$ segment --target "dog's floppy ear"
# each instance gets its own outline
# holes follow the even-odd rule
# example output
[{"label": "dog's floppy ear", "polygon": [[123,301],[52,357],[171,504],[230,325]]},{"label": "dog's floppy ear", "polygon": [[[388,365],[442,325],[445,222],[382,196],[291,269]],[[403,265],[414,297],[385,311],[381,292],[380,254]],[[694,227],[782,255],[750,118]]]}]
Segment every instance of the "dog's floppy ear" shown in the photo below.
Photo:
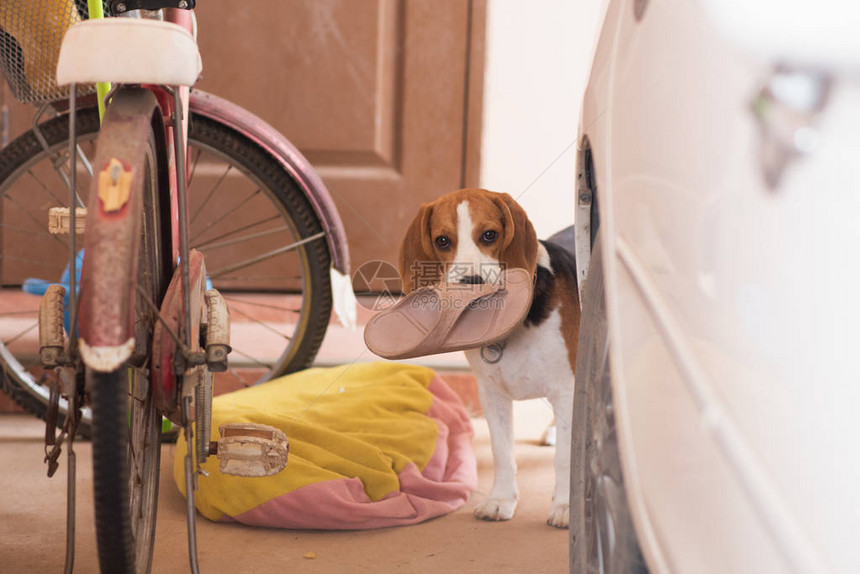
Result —
[{"label": "dog's floppy ear", "polygon": [[523,268],[533,275],[537,266],[537,253],[538,243],[535,230],[524,209],[507,193],[501,193],[496,196],[495,200],[503,216],[505,231],[499,259],[501,263],[510,268]]},{"label": "dog's floppy ear", "polygon": [[403,293],[407,293],[422,286],[437,283],[441,279],[442,265],[433,252],[430,235],[430,220],[433,209],[433,203],[422,204],[405,235],[400,249],[399,266]]}]

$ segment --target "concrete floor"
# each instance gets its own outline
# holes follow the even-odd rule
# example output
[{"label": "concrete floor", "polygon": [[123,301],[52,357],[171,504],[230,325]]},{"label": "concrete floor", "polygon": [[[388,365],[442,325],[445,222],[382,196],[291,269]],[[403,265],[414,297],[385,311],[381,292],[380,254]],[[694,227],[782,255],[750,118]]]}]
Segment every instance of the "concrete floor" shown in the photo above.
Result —
[{"label": "concrete floor", "polygon": [[[554,481],[553,462],[554,449],[537,445],[552,416],[551,409],[544,400],[516,402],[514,410],[520,501],[514,520],[500,523],[481,522],[471,516],[472,507],[486,496],[492,485],[492,456],[486,420],[473,417],[480,486],[467,504],[456,512],[419,525],[370,531],[337,532],[277,530],[208,522],[204,517],[197,517],[199,557],[202,573],[343,573],[434,572],[568,573],[568,533],[545,525]],[[0,413],[0,574],[62,573],[65,543],[66,458],[64,453],[58,473],[48,480],[43,459],[44,424],[33,416]],[[172,480],[173,445],[164,445],[163,451],[153,574],[188,573],[185,501]],[[75,446],[78,459],[76,573],[98,573],[93,521],[91,447],[83,441]],[[351,330],[332,322],[315,363],[321,366],[380,360],[363,345],[363,326],[373,312],[359,305],[359,329]],[[471,413],[480,413],[474,381],[465,372],[468,367],[463,353],[450,353],[403,362],[424,364],[441,372],[466,403]],[[231,386],[225,379],[222,392],[243,386],[239,381]],[[314,559],[302,557],[312,551]]]},{"label": "concrete floor", "polygon": [[[544,521],[549,508],[553,481],[552,448],[538,446],[538,440],[550,418],[550,410],[541,400],[517,403],[515,414],[521,500],[515,518],[507,523],[480,522],[471,516],[471,508],[488,493],[492,483],[492,458],[487,427],[484,419],[473,419],[480,483],[469,504],[454,513],[414,526],[355,532],[289,531],[213,523],[199,516],[197,524],[201,571],[205,573],[362,572],[512,572],[567,572],[568,532],[546,526]],[[4,574],[62,572],[65,540],[65,455],[56,477],[46,478],[42,442],[44,431],[40,421],[27,415],[4,415],[0,417],[0,568]],[[161,482],[153,573],[188,573],[184,500],[172,480],[172,445],[163,446]],[[78,443],[75,448],[78,460],[76,573],[98,572],[93,528],[91,451],[89,443]],[[309,552],[316,554],[312,559],[302,557]]]}]

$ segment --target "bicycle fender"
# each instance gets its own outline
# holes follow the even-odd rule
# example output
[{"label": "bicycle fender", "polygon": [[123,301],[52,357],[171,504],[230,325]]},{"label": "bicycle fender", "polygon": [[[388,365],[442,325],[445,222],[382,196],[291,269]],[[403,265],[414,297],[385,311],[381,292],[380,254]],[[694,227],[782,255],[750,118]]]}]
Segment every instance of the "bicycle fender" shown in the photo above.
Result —
[{"label": "bicycle fender", "polygon": [[331,256],[334,269],[343,275],[350,276],[350,260],[345,230],[331,194],[310,163],[288,139],[262,119],[248,111],[228,101],[214,95],[195,89],[191,91],[189,104],[191,111],[224,124],[253,141],[275,157],[301,188],[322,224]]},{"label": "bicycle fender", "polygon": [[130,357],[135,347],[134,328],[139,241],[144,173],[145,150],[157,103],[155,96],[147,90],[123,90],[116,93],[108,110],[99,136],[96,156],[93,162],[94,175],[89,194],[85,255],[82,266],[79,305],[79,347],[82,360],[88,367],[101,372],[115,371]]},{"label": "bicycle fender", "polygon": [[[151,375],[153,398],[158,409],[167,418],[178,425],[182,425],[181,397],[184,392],[190,392],[183,384],[187,379],[184,373],[177,371],[175,357],[182,352],[170,332],[182,336],[189,328],[192,333],[201,333],[201,311],[205,306],[203,301],[206,288],[206,272],[203,255],[193,248],[189,254],[189,276],[191,315],[192,326],[184,326],[184,299],[182,287],[181,266],[177,266],[162,302],[160,311],[163,321],[156,322],[153,330],[151,364]],[[191,352],[200,350],[200,338],[196,336],[191,338]]]}]

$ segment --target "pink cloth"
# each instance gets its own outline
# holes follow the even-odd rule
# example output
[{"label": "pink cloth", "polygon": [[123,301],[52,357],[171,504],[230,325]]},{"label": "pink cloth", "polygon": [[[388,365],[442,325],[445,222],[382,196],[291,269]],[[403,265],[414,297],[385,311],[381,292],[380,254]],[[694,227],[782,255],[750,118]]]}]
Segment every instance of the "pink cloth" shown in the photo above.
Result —
[{"label": "pink cloth", "polygon": [[434,453],[422,473],[414,463],[409,463],[399,474],[400,490],[378,501],[371,501],[358,478],[344,478],[316,483],[296,490],[271,500],[235,517],[223,517],[222,521],[230,522],[237,521],[248,525],[302,529],[350,530],[378,528],[418,523],[451,512],[464,504],[477,485],[477,468],[472,444],[473,430],[462,401],[437,374],[428,387],[434,398],[427,415],[437,423],[438,434]]}]

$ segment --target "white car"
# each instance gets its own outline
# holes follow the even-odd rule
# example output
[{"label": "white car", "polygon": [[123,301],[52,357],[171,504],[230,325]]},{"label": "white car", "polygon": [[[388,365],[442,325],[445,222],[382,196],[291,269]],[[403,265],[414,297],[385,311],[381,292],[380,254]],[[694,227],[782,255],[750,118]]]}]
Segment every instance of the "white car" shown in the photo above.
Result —
[{"label": "white car", "polygon": [[576,376],[571,511],[571,572],[638,572],[694,574],[860,572],[860,272],[860,4],[835,1],[759,0],[611,0],[607,7],[582,108],[577,174],[576,246],[583,314]]}]

